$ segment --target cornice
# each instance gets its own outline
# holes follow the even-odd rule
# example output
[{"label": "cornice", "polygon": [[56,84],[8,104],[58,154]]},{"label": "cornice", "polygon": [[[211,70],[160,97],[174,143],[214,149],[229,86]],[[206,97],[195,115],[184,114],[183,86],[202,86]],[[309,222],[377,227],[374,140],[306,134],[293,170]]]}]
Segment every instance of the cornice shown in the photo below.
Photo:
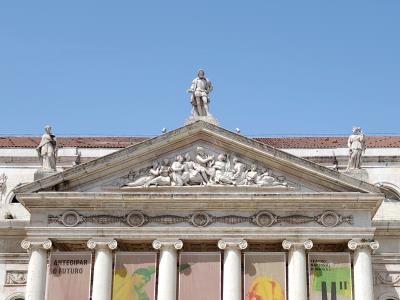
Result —
[{"label": "cornice", "polygon": [[311,209],[340,210],[344,209],[369,211],[373,215],[383,199],[382,194],[352,193],[335,192],[331,193],[268,193],[255,189],[235,189],[235,187],[205,187],[202,191],[200,186],[192,188],[150,188],[146,191],[130,192],[112,192],[104,193],[72,192],[45,192],[25,194],[20,194],[18,198],[30,212],[34,209],[76,209],[93,210],[98,208],[115,210],[119,208],[130,209],[155,208],[170,211],[178,209],[183,210],[210,209],[215,209],[251,211],[264,209],[287,210],[307,210]]}]

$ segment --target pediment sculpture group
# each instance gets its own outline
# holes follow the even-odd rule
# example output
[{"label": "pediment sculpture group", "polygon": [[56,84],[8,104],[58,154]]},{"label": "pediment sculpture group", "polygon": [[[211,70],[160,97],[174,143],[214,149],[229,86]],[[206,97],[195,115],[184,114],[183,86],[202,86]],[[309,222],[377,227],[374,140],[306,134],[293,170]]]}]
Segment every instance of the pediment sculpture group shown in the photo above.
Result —
[{"label": "pediment sculpture group", "polygon": [[207,154],[203,147],[197,147],[194,159],[193,160],[189,152],[183,155],[177,155],[176,159],[172,162],[168,159],[164,159],[160,162],[154,162],[153,165],[146,175],[124,185],[130,187],[169,186],[185,186],[208,185],[230,185],[235,186],[239,185],[254,186],[288,187],[288,184],[283,176],[275,177],[268,169],[259,167],[255,164],[249,166],[244,163],[237,157],[230,158],[227,154],[222,153],[216,156]]}]

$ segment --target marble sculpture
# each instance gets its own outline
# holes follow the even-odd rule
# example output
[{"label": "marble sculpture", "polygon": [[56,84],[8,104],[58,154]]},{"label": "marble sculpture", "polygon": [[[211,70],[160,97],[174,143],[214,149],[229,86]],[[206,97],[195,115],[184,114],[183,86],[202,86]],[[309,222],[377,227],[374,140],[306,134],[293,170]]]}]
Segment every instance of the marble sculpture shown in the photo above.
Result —
[{"label": "marble sculpture", "polygon": [[237,157],[230,158],[228,154],[220,153],[215,159],[214,155],[209,155],[203,147],[197,147],[193,160],[189,152],[183,155],[180,154],[176,156],[175,161],[171,162],[170,159],[162,159],[161,162],[154,162],[152,166],[148,171],[146,175],[142,176],[131,182],[124,184],[124,186],[133,187],[168,186],[224,185],[230,185],[235,186],[239,185],[246,186],[273,186],[288,187],[288,184],[283,176],[276,177],[272,175],[271,171],[260,167],[255,164],[248,166]]},{"label": "marble sculpture", "polygon": [[361,159],[362,155],[365,151],[366,148],[365,137],[360,127],[353,127],[352,131],[352,135],[349,136],[348,140],[349,156],[350,154],[347,170],[356,169],[361,169]]},{"label": "marble sculpture", "polygon": [[57,144],[55,136],[51,131],[51,126],[47,125],[44,129],[45,129],[45,133],[43,135],[40,143],[37,147],[36,149],[38,153],[39,159],[41,160],[42,164],[42,169],[45,171],[56,171],[56,164],[57,148]]}]

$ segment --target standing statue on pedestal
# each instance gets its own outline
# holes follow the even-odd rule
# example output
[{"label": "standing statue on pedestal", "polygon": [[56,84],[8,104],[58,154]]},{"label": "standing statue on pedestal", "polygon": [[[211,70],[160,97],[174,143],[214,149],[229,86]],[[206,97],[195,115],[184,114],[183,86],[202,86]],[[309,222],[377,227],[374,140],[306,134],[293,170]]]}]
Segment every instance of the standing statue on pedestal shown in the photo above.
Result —
[{"label": "standing statue on pedestal", "polygon": [[352,131],[352,135],[350,135],[348,140],[349,154],[350,155],[347,170],[356,169],[361,169],[361,159],[362,155],[366,148],[365,137],[360,127],[353,127]]},{"label": "standing statue on pedestal", "polygon": [[211,81],[206,78],[204,70],[200,69],[198,72],[198,77],[193,80],[190,89],[187,91],[192,94],[191,99],[192,109],[192,113],[193,117],[204,116],[210,116],[208,108],[209,100],[210,102],[209,94],[213,89]]},{"label": "standing statue on pedestal", "polygon": [[187,92],[191,93],[192,114],[186,124],[194,122],[198,120],[202,120],[208,122],[218,125],[218,121],[213,117],[209,111],[209,107],[210,99],[209,94],[213,89],[211,81],[205,77],[205,72],[201,68],[198,72],[198,76],[192,82],[191,86]]},{"label": "standing statue on pedestal", "polygon": [[36,149],[38,153],[39,158],[42,164],[42,170],[45,171],[56,171],[56,164],[57,148],[57,144],[56,140],[55,135],[52,134],[51,130],[51,126],[47,126],[43,129],[45,129],[45,133],[43,135],[40,143]]}]

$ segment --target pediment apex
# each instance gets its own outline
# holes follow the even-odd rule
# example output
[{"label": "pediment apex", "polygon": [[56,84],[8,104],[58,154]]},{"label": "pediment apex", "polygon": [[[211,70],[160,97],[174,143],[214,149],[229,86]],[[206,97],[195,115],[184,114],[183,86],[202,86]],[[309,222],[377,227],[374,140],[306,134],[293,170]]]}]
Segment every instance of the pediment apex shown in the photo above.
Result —
[{"label": "pediment apex", "polygon": [[321,190],[337,192],[357,192],[380,193],[380,188],[301,158],[255,140],[227,130],[212,124],[200,120],[193,123],[125,148],[115,152],[56,174],[19,187],[14,191],[17,193],[29,193],[48,190],[78,191],[87,190],[87,186],[99,182],[105,182],[123,176],[127,176],[131,169],[143,169],[151,167],[152,161],[160,160],[165,156],[171,158],[194,150],[198,146],[202,146],[215,156],[219,153],[224,153],[230,155],[235,155],[245,160],[248,167],[255,161],[259,166],[257,170],[260,174],[262,168],[268,168],[277,174],[288,175],[295,181],[298,179],[300,183],[308,182],[319,185]]}]

